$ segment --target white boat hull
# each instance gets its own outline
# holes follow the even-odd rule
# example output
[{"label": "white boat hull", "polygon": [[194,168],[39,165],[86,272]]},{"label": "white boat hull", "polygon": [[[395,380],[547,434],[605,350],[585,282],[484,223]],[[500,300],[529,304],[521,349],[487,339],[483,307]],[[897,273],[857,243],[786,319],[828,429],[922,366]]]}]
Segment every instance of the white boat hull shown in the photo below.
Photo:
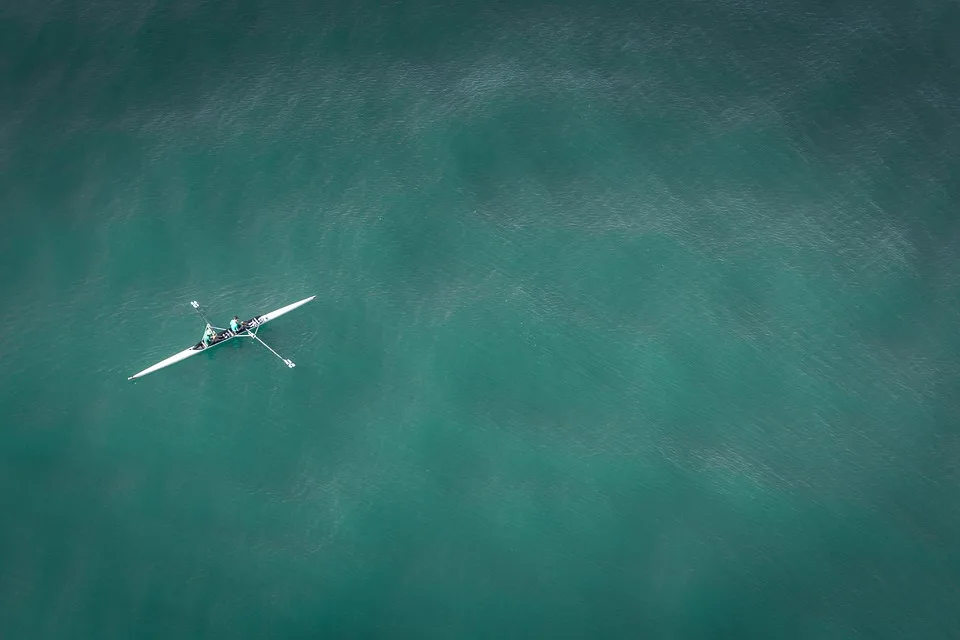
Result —
[{"label": "white boat hull", "polygon": [[315,295],[286,306],[279,309],[252,319],[257,321],[257,326],[259,326],[279,317],[304,305],[313,300]]},{"label": "white boat hull", "polygon": [[204,349],[197,350],[193,348],[189,348],[174,355],[128,378],[130,380],[144,376],[155,371],[166,367],[181,361],[194,355],[201,353]]},{"label": "white boat hull", "polygon": [[[204,347],[202,342],[171,356],[152,366],[129,377],[128,380],[136,379],[163,368],[167,367],[190,357],[196,355],[236,337],[241,337],[247,334],[246,330],[236,334],[227,329],[225,337],[215,343]],[[316,296],[312,296],[271,312],[254,317],[245,323],[248,329],[256,330],[261,326],[313,300]]]}]

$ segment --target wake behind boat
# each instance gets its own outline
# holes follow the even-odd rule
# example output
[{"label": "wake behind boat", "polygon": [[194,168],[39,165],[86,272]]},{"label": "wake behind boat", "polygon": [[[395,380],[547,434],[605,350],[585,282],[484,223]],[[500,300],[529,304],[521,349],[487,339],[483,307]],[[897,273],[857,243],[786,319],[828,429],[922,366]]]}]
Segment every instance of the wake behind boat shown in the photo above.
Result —
[{"label": "wake behind boat", "polygon": [[[133,375],[127,379],[132,380],[169,366],[237,337],[249,337],[257,341],[279,358],[290,368],[296,367],[292,361],[283,357],[263,342],[257,335],[260,326],[297,308],[313,300],[315,295],[291,304],[271,312],[254,317],[240,324],[237,331],[214,327],[207,321],[207,327],[218,330],[207,345],[202,340],[193,346],[169,357],[164,360]],[[207,319],[200,310],[200,304],[193,300],[192,305],[206,322]]]}]

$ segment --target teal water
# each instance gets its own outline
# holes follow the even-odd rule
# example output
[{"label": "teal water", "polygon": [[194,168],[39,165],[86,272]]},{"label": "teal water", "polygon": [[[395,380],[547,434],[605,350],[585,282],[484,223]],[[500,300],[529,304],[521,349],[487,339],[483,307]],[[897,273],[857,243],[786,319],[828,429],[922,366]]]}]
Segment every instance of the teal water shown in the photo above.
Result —
[{"label": "teal water", "polygon": [[[590,637],[643,638],[948,638],[960,635],[960,436],[960,285],[960,44],[956,3],[781,2],[532,4],[460,3],[60,2],[0,7],[0,383],[0,638],[26,638]],[[257,344],[234,342],[133,383],[125,378],[198,340],[203,327],[188,303],[198,298],[217,321],[253,316],[315,293],[316,301],[264,328],[262,338],[299,366],[291,371]]]}]

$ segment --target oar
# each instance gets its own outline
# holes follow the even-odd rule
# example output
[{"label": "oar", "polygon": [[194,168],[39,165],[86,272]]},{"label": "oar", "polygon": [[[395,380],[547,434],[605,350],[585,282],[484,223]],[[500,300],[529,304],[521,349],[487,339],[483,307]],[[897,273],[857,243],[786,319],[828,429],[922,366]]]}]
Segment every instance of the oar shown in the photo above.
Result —
[{"label": "oar", "polygon": [[283,357],[274,350],[268,345],[264,342],[253,332],[247,331],[247,335],[259,342],[275,355],[283,361],[289,368],[293,368],[296,366],[294,362],[289,359]]},{"label": "oar", "polygon": [[215,329],[224,330],[223,328],[213,326],[209,320],[204,314],[200,308],[200,304],[196,301],[191,301],[192,306],[198,313],[208,326],[210,326]]}]

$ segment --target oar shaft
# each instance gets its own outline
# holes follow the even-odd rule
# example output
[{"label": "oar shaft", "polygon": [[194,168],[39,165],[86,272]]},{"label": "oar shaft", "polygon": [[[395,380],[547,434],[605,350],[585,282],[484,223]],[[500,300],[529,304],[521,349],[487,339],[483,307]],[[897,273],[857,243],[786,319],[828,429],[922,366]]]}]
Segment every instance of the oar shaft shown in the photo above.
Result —
[{"label": "oar shaft", "polygon": [[248,335],[253,338],[265,347],[272,353],[284,362],[289,368],[293,368],[294,364],[291,360],[285,358],[278,353],[263,341],[253,332],[248,332]]},{"label": "oar shaft", "polygon": [[191,304],[201,317],[207,324],[212,326],[212,324],[202,311],[198,302],[193,300]]}]

